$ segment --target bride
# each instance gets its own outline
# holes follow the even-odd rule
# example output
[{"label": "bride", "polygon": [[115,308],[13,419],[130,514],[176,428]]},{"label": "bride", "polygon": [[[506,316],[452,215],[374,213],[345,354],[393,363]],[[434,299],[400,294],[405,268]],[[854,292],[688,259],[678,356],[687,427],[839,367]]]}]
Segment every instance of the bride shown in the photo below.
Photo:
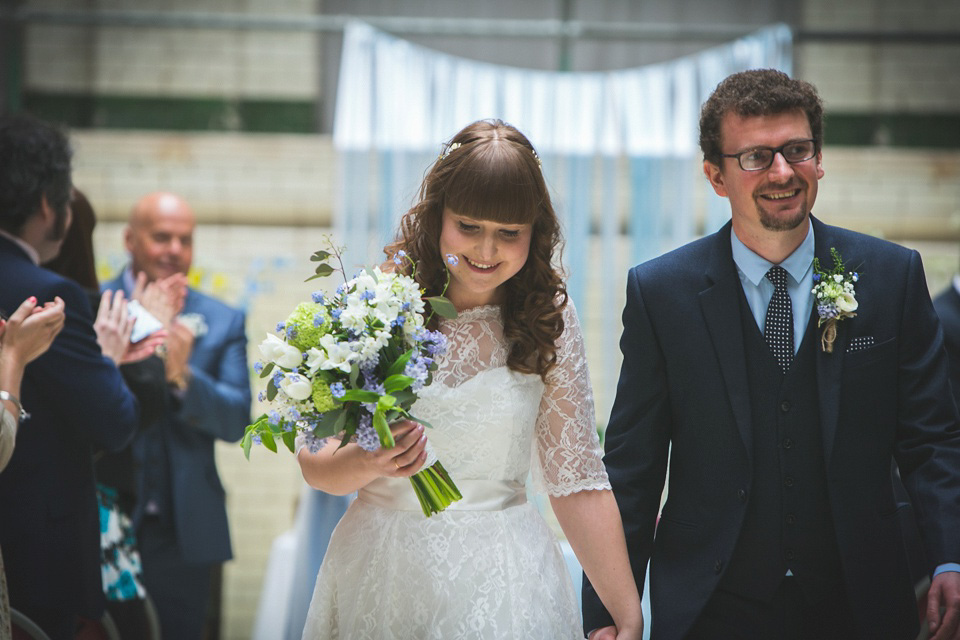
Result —
[{"label": "bride", "polygon": [[[369,453],[352,443],[339,450],[332,439],[316,453],[301,447],[297,456],[305,479],[312,487],[334,494],[360,492],[336,528],[321,567],[303,635],[305,640],[504,638],[583,639],[578,604],[557,540],[526,496],[525,480],[531,474],[535,489],[546,492],[560,524],[592,584],[616,622],[619,639],[640,639],[643,626],[639,595],[630,570],[620,517],[601,458],[583,341],[575,309],[553,262],[562,240],[534,147],[520,131],[500,121],[479,121],[455,135],[424,179],[417,204],[402,218],[399,240],[385,250],[390,258],[402,250],[417,263],[416,278],[429,295],[440,295],[450,273],[446,294],[460,313],[456,319],[433,320],[448,339],[447,354],[439,356],[432,384],[422,390],[411,412],[435,427],[429,431],[409,420],[392,425],[397,446]],[[462,500],[426,519],[407,478],[420,470],[426,459],[428,441],[464,495]]]}]

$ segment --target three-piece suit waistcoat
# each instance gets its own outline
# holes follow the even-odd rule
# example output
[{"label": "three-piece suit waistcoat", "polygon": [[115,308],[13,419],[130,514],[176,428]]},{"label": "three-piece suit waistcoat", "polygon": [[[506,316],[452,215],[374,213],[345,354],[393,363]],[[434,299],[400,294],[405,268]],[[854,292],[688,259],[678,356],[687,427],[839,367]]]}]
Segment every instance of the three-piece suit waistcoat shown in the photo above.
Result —
[{"label": "three-piece suit waistcoat", "polygon": [[756,324],[744,297],[740,296],[741,316],[752,417],[752,486],[748,496],[748,506],[735,550],[720,584],[722,588],[756,600],[769,601],[789,569],[795,577],[809,602],[842,595],[843,587],[839,556],[829,502],[821,431],[816,373],[816,350],[819,346],[815,320],[810,321],[794,361],[786,373],[782,372]]}]

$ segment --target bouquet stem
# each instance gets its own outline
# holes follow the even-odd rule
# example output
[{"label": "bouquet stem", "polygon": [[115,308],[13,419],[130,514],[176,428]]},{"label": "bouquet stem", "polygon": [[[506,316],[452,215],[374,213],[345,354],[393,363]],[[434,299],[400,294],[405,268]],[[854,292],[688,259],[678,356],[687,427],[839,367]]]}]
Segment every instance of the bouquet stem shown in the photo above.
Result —
[{"label": "bouquet stem", "polygon": [[439,461],[410,477],[410,479],[424,514],[427,517],[442,511],[454,502],[462,498],[461,493],[440,462]]}]

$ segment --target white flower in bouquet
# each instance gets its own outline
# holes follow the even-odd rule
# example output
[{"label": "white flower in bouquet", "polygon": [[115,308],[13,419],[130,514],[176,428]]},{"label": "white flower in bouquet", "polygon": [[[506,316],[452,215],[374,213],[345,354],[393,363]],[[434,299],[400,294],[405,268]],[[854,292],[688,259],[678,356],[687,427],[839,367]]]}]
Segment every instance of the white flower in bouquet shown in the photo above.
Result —
[{"label": "white flower in bouquet", "polygon": [[268,361],[272,361],[284,368],[291,369],[297,366],[300,362],[302,357],[300,351],[295,347],[288,344],[274,335],[268,334],[265,340],[260,344],[259,349],[264,358]]}]

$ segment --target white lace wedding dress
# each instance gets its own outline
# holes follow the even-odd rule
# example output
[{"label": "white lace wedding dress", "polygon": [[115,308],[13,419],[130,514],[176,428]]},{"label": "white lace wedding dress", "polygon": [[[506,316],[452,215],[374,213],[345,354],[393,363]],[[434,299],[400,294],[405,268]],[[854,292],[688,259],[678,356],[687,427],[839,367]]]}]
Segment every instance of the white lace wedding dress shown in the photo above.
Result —
[{"label": "white lace wedding dress", "polygon": [[544,384],[539,376],[509,371],[499,307],[487,306],[464,311],[455,320],[442,320],[440,328],[449,338],[447,353],[439,359],[433,384],[423,390],[411,413],[429,422],[428,441],[465,497],[441,513],[426,519],[407,479],[380,478],[361,490],[333,533],[317,582],[303,636],[304,640],[545,639],[583,639],[577,599],[557,541],[535,507],[526,500],[525,484],[530,470],[536,486],[557,497],[578,491],[609,488],[595,427],[593,401],[580,329],[572,303],[564,309],[565,330],[558,344],[558,363]]}]

